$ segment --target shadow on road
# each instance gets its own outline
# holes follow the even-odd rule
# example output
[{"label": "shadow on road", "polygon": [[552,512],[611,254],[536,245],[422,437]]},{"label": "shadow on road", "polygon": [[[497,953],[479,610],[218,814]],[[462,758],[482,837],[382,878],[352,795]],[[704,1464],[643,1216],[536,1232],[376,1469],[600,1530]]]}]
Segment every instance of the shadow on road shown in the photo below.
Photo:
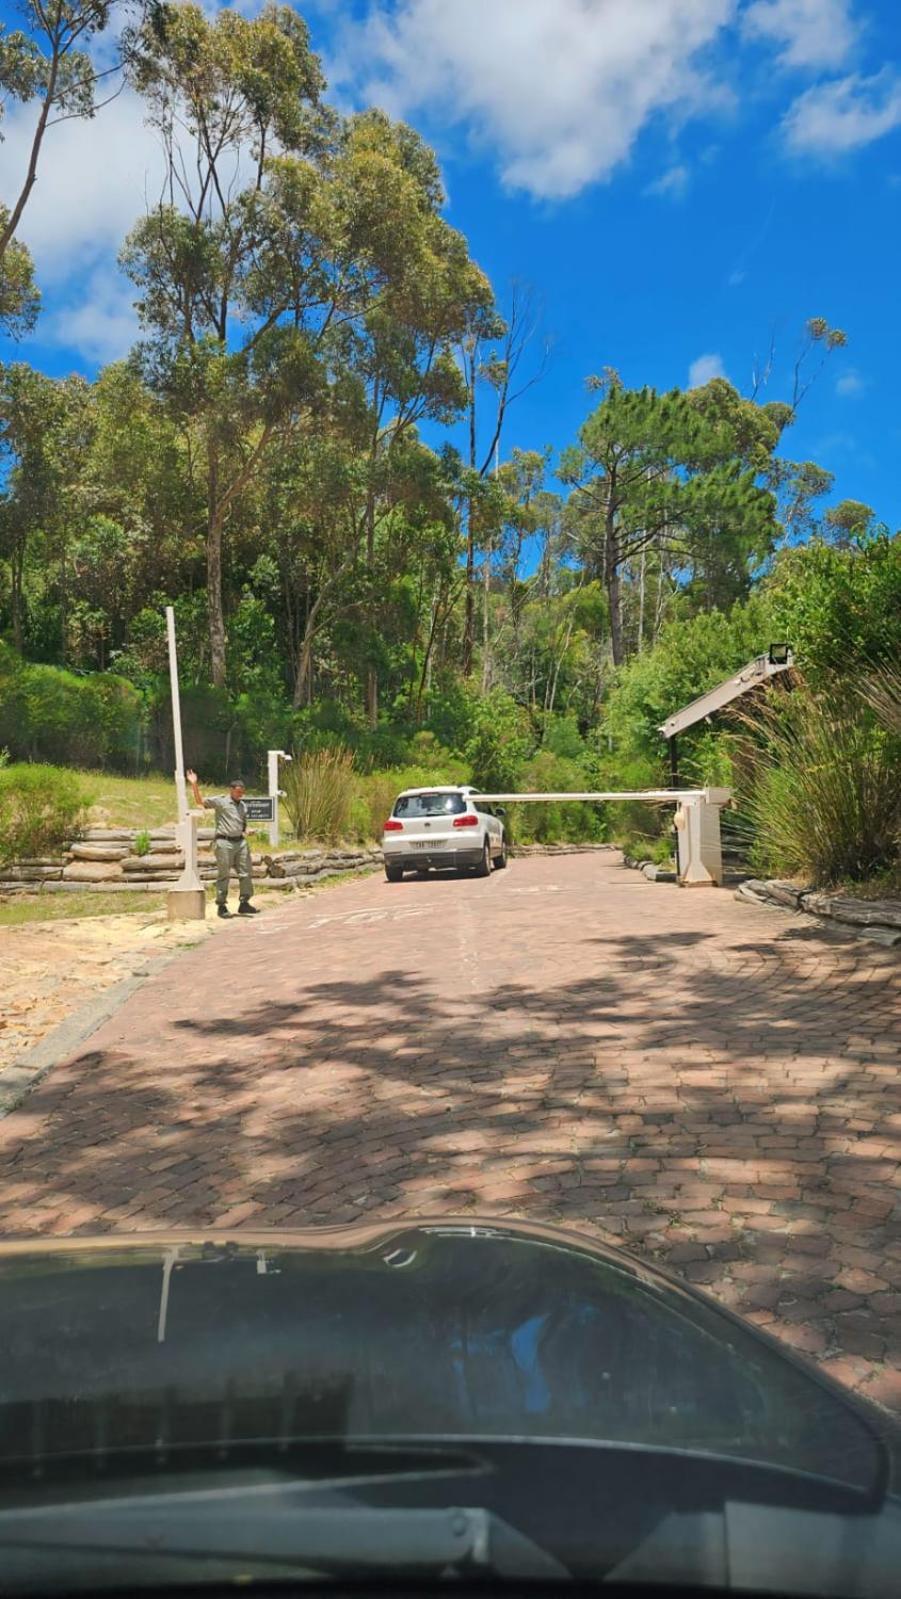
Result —
[{"label": "shadow on road", "polygon": [[53,1076],[1,1130],[0,1195],[7,1232],[163,1226],[302,1225],[388,1215],[471,1209],[559,1221],[594,1230],[669,1265],[855,1381],[901,1358],[901,1232],[897,1194],[901,1083],[882,1041],[891,1002],[888,986],[869,982],[866,960],[837,981],[834,959],[798,982],[789,927],[781,938],[739,944],[723,954],[704,931],[573,940],[599,950],[596,976],[487,983],[476,995],[439,997],[430,976],[398,967],[370,976],[305,984],[300,973],[290,997],[245,1004],[232,991],[225,1015],[176,1015],[156,1052],[88,1051]]}]

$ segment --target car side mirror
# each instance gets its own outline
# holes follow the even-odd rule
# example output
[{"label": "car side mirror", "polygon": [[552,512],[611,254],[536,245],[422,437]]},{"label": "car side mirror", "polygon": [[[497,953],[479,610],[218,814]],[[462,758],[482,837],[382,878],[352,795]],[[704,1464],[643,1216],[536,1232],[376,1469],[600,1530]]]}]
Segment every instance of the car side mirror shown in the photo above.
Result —
[{"label": "car side mirror", "polygon": [[499,818],[504,818],[506,815],[506,808],[504,807],[498,806],[494,808],[494,815]]}]

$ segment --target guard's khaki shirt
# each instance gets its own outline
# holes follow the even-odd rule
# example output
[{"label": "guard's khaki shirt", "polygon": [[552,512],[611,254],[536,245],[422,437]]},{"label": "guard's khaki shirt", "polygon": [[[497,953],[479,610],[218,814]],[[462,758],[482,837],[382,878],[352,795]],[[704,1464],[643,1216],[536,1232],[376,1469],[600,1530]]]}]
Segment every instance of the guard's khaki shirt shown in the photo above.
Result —
[{"label": "guard's khaki shirt", "polygon": [[230,795],[205,798],[203,802],[204,808],[215,811],[215,831],[217,837],[232,840],[241,840],[246,833],[247,817],[246,809],[242,801],[235,802]]}]

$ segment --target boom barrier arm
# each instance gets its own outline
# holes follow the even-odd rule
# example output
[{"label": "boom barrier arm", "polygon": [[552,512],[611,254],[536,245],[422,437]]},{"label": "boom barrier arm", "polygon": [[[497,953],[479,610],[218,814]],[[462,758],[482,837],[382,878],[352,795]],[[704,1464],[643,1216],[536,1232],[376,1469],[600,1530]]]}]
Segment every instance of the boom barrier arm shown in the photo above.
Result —
[{"label": "boom barrier arm", "polygon": [[678,877],[680,885],[685,887],[722,885],[723,878],[720,815],[722,807],[731,801],[731,789],[707,787],[698,789],[570,792],[488,793],[472,792],[473,801],[488,803],[548,803],[569,801],[600,803],[624,801],[639,801],[652,804],[674,804],[676,808],[675,822],[678,836]]}]

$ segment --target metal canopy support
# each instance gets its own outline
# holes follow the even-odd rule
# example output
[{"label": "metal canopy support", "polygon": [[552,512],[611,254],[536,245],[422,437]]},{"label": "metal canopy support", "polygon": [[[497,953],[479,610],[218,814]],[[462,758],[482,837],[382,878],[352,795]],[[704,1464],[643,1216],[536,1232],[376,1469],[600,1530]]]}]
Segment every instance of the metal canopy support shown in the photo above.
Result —
[{"label": "metal canopy support", "polygon": [[771,654],[758,656],[735,674],[696,699],[668,718],[658,729],[665,739],[672,740],[675,736],[722,710],[725,706],[782,673],[793,669],[792,650],[785,648],[785,659],[773,659]]}]

